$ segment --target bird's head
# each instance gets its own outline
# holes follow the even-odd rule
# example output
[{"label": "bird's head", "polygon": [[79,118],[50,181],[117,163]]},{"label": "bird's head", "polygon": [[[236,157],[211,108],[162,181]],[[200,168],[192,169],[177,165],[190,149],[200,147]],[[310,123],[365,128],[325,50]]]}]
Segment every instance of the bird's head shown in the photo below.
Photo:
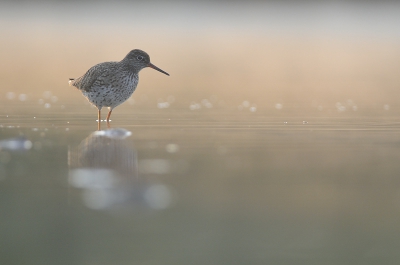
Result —
[{"label": "bird's head", "polygon": [[149,67],[154,69],[169,76],[170,75],[166,72],[157,67],[150,62],[150,58],[148,54],[145,52],[141,50],[137,49],[130,51],[122,61],[126,61],[129,65],[130,66],[139,71],[144,68]]}]

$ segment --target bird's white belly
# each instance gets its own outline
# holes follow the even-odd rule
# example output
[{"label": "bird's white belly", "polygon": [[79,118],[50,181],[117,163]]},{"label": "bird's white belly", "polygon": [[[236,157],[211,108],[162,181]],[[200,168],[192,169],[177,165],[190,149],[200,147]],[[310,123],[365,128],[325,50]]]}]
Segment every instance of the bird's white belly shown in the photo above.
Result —
[{"label": "bird's white belly", "polygon": [[138,78],[134,78],[133,76],[128,76],[118,79],[116,83],[95,87],[89,92],[83,91],[84,96],[94,105],[98,108],[109,107],[113,108],[119,105],[127,100],[132,94],[135,90],[137,86],[138,82]]}]

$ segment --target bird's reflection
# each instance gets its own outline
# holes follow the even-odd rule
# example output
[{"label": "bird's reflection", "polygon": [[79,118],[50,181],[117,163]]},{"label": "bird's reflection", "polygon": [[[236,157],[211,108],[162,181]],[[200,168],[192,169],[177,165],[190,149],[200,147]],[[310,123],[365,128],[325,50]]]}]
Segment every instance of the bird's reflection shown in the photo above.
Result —
[{"label": "bird's reflection", "polygon": [[118,128],[102,131],[96,131],[92,133],[86,138],[76,147],[69,150],[69,164],[70,168],[69,181],[69,185],[83,190],[83,201],[86,206],[93,209],[100,210],[130,209],[143,207],[157,209],[167,208],[170,204],[171,198],[171,193],[169,188],[162,184],[150,185],[144,180],[139,178],[138,171],[138,156],[136,151],[131,142],[126,139],[133,133],[125,129]]}]

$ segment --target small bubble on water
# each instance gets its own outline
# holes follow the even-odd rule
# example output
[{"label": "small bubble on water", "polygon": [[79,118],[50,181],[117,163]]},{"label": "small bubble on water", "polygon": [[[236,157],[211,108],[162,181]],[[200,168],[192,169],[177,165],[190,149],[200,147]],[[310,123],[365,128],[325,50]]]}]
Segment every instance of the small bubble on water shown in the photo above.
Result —
[{"label": "small bubble on water", "polygon": [[26,101],[27,99],[27,95],[25,94],[20,94],[18,98],[20,101]]},{"label": "small bubble on water", "polygon": [[308,124],[308,122],[306,121],[301,122],[304,124]]},{"label": "small bubble on water", "polygon": [[352,107],[353,111],[357,111],[358,109],[359,108],[355,105],[353,106]]},{"label": "small bubble on water", "polygon": [[337,109],[339,112],[343,112],[346,111],[346,106],[343,105],[339,102],[338,101],[335,105]]},{"label": "small bubble on water", "polygon": [[281,110],[283,107],[284,106],[280,103],[276,103],[275,106],[275,107],[277,110]]},{"label": "small bubble on water", "polygon": [[50,109],[51,105],[50,103],[46,103],[45,102],[44,107],[48,109],[49,107]]},{"label": "small bubble on water", "polygon": [[58,101],[58,97],[56,96],[52,96],[51,99],[52,102],[54,103]]},{"label": "small bubble on water", "polygon": [[38,102],[40,105],[44,103],[44,100],[43,99],[39,99]]},{"label": "small bubble on water", "polygon": [[250,112],[256,112],[257,108],[253,106],[249,108]]},{"label": "small bubble on water", "polygon": [[179,150],[179,146],[176,144],[174,144],[170,143],[172,144],[167,144],[166,147],[166,151],[169,153],[175,153]]},{"label": "small bubble on water", "polygon": [[159,102],[158,104],[157,102],[157,107],[160,109],[167,108],[171,105],[170,104],[169,102]]},{"label": "small bubble on water", "polygon": [[13,100],[15,97],[16,96],[14,92],[8,92],[6,95],[7,99],[9,100]]},{"label": "small bubble on water", "polygon": [[65,131],[69,131],[69,128],[66,128]]},{"label": "small bubble on water", "polygon": [[192,102],[189,107],[191,111],[192,110],[196,110],[201,108],[201,105],[195,102]]},{"label": "small bubble on water", "polygon": [[286,122],[285,120],[284,124],[288,124],[287,120]]},{"label": "small bubble on water", "polygon": [[207,99],[203,99],[201,102],[202,105],[207,108],[212,108],[213,106],[211,102]]},{"label": "small bubble on water", "polygon": [[32,128],[32,131],[36,131],[35,132],[39,130],[38,128]]},{"label": "small bubble on water", "polygon": [[390,109],[390,106],[387,104],[386,103],[383,107],[385,111],[386,109],[386,111]]},{"label": "small bubble on water", "polygon": [[95,135],[107,137],[113,139],[124,139],[132,135],[132,132],[122,128],[117,128],[113,129],[109,129],[104,131],[97,131],[93,133]]},{"label": "small bubble on water", "polygon": [[242,102],[242,106],[246,108],[250,106],[250,102],[246,100]]}]

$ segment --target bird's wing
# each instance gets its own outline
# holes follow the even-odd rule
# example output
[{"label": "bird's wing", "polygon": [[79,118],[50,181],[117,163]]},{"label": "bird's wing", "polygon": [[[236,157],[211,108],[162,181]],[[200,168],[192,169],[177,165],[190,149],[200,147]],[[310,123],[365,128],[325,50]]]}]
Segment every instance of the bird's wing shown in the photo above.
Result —
[{"label": "bird's wing", "polygon": [[82,76],[78,78],[72,82],[72,85],[83,91],[90,92],[93,87],[94,83],[100,79],[104,76],[109,75],[114,71],[117,65],[117,62],[105,62],[96,65],[92,67]]}]

